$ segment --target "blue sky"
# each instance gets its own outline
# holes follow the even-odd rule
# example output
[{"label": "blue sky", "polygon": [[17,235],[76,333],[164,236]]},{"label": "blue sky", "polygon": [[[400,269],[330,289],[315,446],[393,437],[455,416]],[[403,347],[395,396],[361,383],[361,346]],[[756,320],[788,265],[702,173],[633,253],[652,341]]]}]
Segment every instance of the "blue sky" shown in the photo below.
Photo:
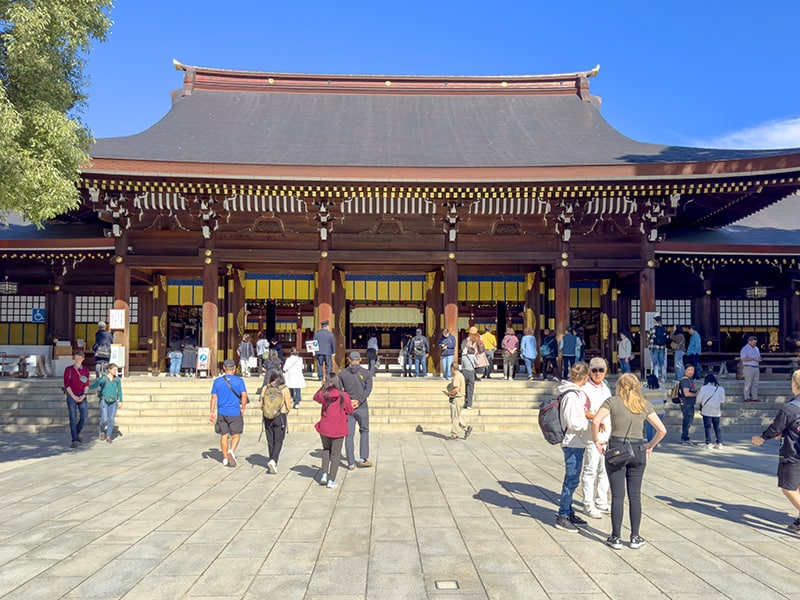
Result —
[{"label": "blue sky", "polygon": [[107,41],[96,45],[88,58],[89,102],[82,116],[97,138],[135,134],[155,123],[169,110],[171,91],[182,86],[182,73],[173,69],[172,58],[190,65],[263,71],[340,74],[507,75],[575,72],[601,66],[598,76],[590,80],[591,93],[602,98],[602,114],[620,132],[639,141],[677,145],[750,148],[800,147],[800,82],[797,26],[800,21],[800,3],[796,0],[751,1],[683,0],[650,3],[639,0],[472,2],[406,0],[399,2],[354,0],[341,2],[246,0],[119,0],[111,15],[114,23]]}]

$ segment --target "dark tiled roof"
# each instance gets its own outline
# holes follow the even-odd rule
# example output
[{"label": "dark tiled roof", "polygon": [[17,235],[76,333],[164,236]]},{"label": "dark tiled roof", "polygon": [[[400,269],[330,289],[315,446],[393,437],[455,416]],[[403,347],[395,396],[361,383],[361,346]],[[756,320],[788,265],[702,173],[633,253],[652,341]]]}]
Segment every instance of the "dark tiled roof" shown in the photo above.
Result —
[{"label": "dark tiled roof", "polygon": [[586,95],[588,102],[575,93],[537,94],[523,90],[489,94],[479,91],[431,92],[394,90],[375,92],[274,91],[255,85],[252,90],[194,89],[187,95],[176,94],[172,108],[163,119],[144,132],[129,137],[98,139],[91,152],[94,158],[270,165],[390,167],[517,167],[634,164],[713,161],[781,155],[789,150],[747,151],[703,149],[639,143],[624,136],[609,125],[600,113],[598,99]]}]

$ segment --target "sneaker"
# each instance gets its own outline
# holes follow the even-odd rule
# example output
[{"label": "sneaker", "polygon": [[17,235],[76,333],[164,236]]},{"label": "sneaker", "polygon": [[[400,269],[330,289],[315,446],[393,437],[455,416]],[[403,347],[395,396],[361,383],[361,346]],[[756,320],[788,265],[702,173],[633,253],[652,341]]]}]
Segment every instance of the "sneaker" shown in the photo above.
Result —
[{"label": "sneaker", "polygon": [[320,485],[326,485],[328,481],[328,475],[327,473],[323,473],[319,481]]},{"label": "sneaker", "polygon": [[267,465],[267,470],[272,474],[276,474],[277,472],[277,465],[274,460],[270,460]]},{"label": "sneaker", "polygon": [[81,444],[85,443],[81,435],[78,435],[77,441]]},{"label": "sneaker", "polygon": [[466,428],[464,436],[464,439],[467,439],[470,435],[472,433],[473,427],[470,425],[469,424]]},{"label": "sneaker", "polygon": [[299,407],[299,403],[295,403],[293,406],[294,409],[298,409]]},{"label": "sneaker", "polygon": [[610,514],[612,508],[608,505],[597,505],[597,507],[596,507],[601,513],[606,514]]},{"label": "sneaker", "polygon": [[706,445],[705,443],[705,448],[709,450],[715,449],[715,445],[711,443],[707,443]]},{"label": "sneaker", "polygon": [[588,507],[584,508],[584,514],[591,518],[596,519],[600,519],[603,517],[603,513],[600,510],[593,506]]},{"label": "sneaker", "polygon": [[719,442],[715,444],[715,449],[723,449],[723,443]]},{"label": "sneaker", "polygon": [[112,442],[112,438],[110,437],[106,437],[106,438],[105,442],[111,444]]},{"label": "sneaker", "polygon": [[347,470],[351,471],[355,470],[356,467],[355,464],[351,464],[347,466]]},{"label": "sneaker", "polygon": [[105,434],[104,432],[100,432],[99,436],[99,440],[102,441],[106,440],[105,439]]},{"label": "sneaker", "polygon": [[555,523],[555,528],[565,531],[574,533],[578,531],[576,527],[572,523],[569,516],[558,515]]},{"label": "sneaker", "polygon": [[574,511],[569,514],[569,520],[572,525],[579,526],[584,526],[588,524],[585,520],[579,517]]},{"label": "sneaker", "polygon": [[327,488],[331,489],[337,487],[337,485],[335,481],[333,480],[328,480],[326,486]]},{"label": "sneaker", "polygon": [[237,466],[236,457],[234,451],[230,450],[228,452],[228,463],[231,467],[235,467]]},{"label": "sneaker", "polygon": [[622,549],[623,545],[621,540],[619,536],[615,536],[611,535],[606,540],[606,545],[616,550]]},{"label": "sneaker", "polygon": [[229,462],[227,457],[223,459],[222,464],[224,466],[228,466]]},{"label": "sneaker", "polygon": [[77,448],[79,444],[77,441],[72,441],[71,446],[69,446],[73,449]]},{"label": "sneaker", "polygon": [[790,524],[787,528],[790,532],[796,533],[800,533],[800,518],[798,518]]},{"label": "sneaker", "polygon": [[372,467],[372,463],[367,459],[363,459],[357,463],[357,466],[361,468],[365,468]]},{"label": "sneaker", "polygon": [[634,549],[638,549],[645,545],[646,541],[640,536],[636,535],[635,536],[631,536],[630,541],[630,548]]}]

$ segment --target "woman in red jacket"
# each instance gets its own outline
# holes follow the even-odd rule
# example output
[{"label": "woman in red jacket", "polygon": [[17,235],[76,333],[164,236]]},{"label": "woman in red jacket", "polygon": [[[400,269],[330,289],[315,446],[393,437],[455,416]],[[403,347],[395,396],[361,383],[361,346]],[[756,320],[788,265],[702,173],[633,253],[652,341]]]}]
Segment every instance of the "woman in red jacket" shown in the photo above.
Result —
[{"label": "woman in red jacket", "polygon": [[315,428],[320,435],[323,448],[321,485],[325,485],[329,488],[335,488],[337,485],[335,481],[339,466],[339,457],[341,453],[344,440],[348,433],[348,415],[354,411],[354,403],[343,389],[339,376],[331,373],[314,396],[314,400],[322,405],[320,422],[316,423]]}]

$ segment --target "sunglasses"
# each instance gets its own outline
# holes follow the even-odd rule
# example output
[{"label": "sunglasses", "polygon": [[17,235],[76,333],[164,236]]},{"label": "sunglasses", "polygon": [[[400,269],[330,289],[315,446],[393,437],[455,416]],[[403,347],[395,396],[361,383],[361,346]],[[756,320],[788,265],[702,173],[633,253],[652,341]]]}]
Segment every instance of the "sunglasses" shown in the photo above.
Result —
[{"label": "sunglasses", "polygon": [[605,373],[606,369],[602,368],[592,368],[591,371],[593,373]]}]

